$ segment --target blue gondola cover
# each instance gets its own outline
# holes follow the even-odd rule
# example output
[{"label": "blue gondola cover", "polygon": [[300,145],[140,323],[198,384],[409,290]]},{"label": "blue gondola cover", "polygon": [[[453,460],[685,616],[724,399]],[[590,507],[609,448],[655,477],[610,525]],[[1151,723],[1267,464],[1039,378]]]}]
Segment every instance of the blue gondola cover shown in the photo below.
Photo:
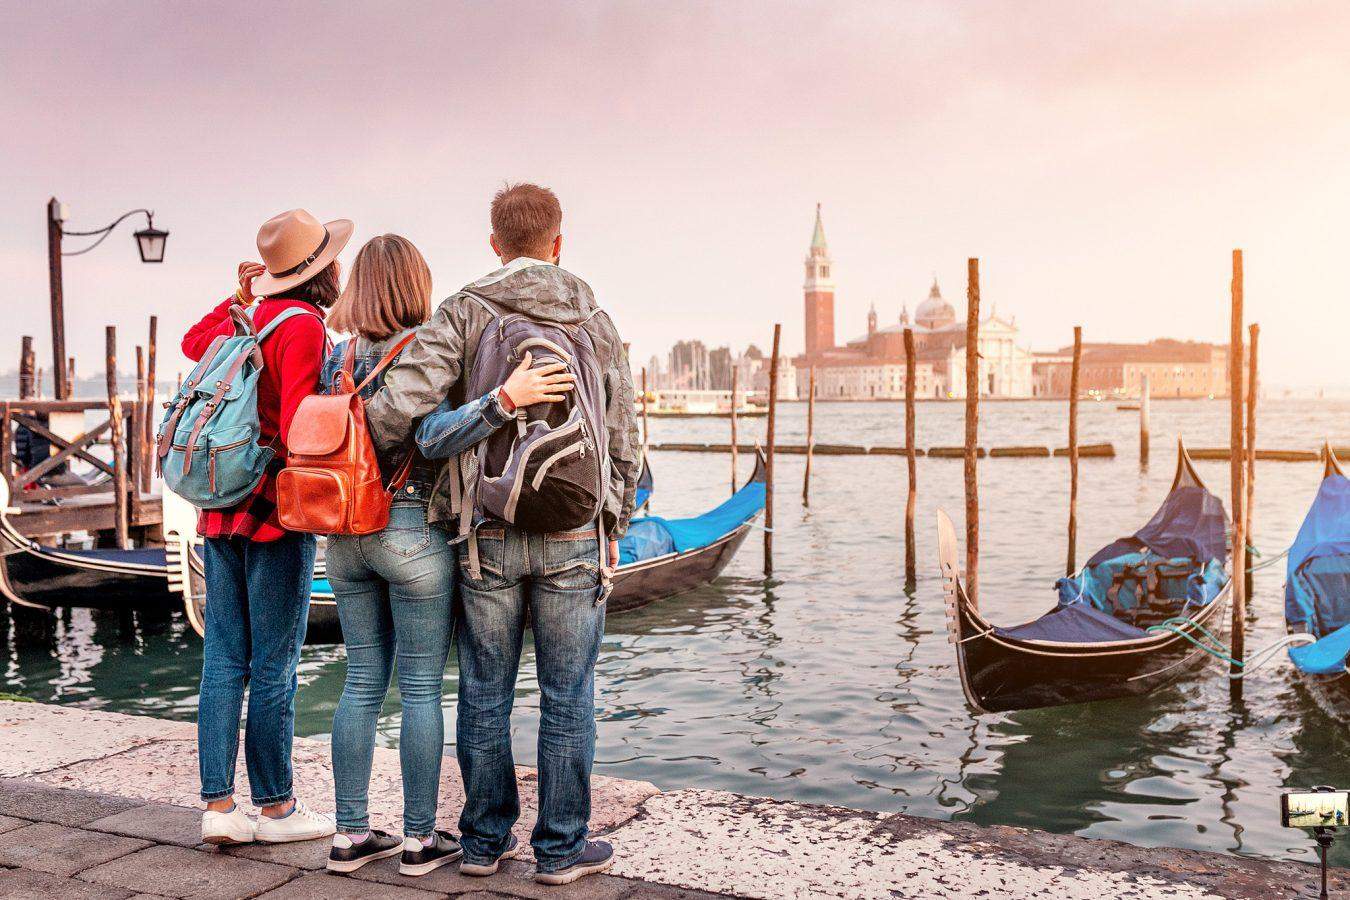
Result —
[{"label": "blue gondola cover", "polygon": [[1018,639],[1060,642],[1089,643],[1137,639],[1147,636],[1147,632],[1088,605],[1078,604],[1070,606],[1059,607],[1031,622],[1008,628],[996,628],[995,633],[1001,636]]},{"label": "blue gondola cover", "polygon": [[1287,561],[1285,616],[1291,631],[1312,634],[1319,639],[1316,644],[1290,648],[1290,658],[1300,670],[1314,674],[1331,674],[1343,672],[1350,649],[1350,571],[1350,479],[1334,472],[1323,479],[1316,497],[1290,549]]},{"label": "blue gondola cover", "polygon": [[619,541],[621,565],[672,552],[684,552],[706,546],[739,527],[763,510],[765,502],[765,486],[763,482],[753,481],[745,485],[731,497],[713,510],[696,517],[677,519],[668,519],[661,517],[645,517],[633,520],[628,533]]}]

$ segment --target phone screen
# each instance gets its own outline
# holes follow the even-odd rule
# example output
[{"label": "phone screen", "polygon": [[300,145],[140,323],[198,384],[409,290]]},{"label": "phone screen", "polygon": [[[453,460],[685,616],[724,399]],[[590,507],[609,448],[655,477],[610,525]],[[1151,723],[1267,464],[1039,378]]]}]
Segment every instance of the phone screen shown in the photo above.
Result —
[{"label": "phone screen", "polygon": [[1342,791],[1328,792],[1296,791],[1282,795],[1282,817],[1284,827],[1310,828],[1315,827],[1344,827],[1350,824],[1350,792]]}]

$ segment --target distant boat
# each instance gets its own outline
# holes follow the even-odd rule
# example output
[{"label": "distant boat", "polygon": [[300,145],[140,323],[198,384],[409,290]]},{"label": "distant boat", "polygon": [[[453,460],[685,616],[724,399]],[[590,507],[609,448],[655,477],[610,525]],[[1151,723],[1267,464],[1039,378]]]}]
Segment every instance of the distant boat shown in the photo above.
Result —
[{"label": "distant boat", "polygon": [[1345,475],[1329,442],[1323,448],[1324,474],[1316,496],[1290,548],[1286,563],[1285,614],[1287,631],[1292,634],[1310,634],[1317,639],[1314,643],[1290,647],[1287,653],[1318,705],[1341,723],[1350,722],[1350,675],[1347,671],[1347,658],[1350,654],[1350,480]]},{"label": "distant boat", "polygon": [[[731,417],[732,392],[727,390],[654,389],[647,392],[647,415],[651,417],[681,418],[692,417]],[[767,407],[753,405],[746,393],[742,392],[737,395],[736,415],[752,417],[767,415]],[[641,411],[643,401],[639,396],[636,407]]]},{"label": "distant boat", "polygon": [[1225,533],[1226,516],[1221,501],[1204,487],[1179,441],[1177,471],[1167,498],[1144,528],[1099,550],[1077,575],[1059,581],[1060,603],[1040,618],[1011,627],[993,626],[967,597],[959,574],[956,532],[949,517],[939,510],[939,552],[946,599],[949,639],[955,644],[959,675],[967,701],[981,712],[1009,711],[1148,694],[1209,660],[1209,654],[1175,632],[1148,632],[1146,627],[1180,615],[1190,620],[1180,628],[1187,634],[1221,630],[1230,590]]}]

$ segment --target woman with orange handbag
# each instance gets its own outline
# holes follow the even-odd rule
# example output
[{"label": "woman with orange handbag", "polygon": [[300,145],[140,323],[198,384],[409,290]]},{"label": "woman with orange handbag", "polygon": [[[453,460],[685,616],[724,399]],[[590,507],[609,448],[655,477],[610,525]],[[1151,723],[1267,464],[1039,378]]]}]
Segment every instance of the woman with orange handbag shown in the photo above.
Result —
[{"label": "woman with orange handbag", "polygon": [[[456,548],[449,545],[452,534],[427,520],[427,508],[438,465],[414,454],[405,481],[394,496],[387,527],[373,534],[329,536],[326,563],[346,646],[348,666],[344,689],[334,717],[332,744],[337,826],[327,868],[349,873],[371,861],[401,854],[400,873],[416,877],[460,858],[459,844],[451,832],[435,830],[443,742],[442,685],[452,632]],[[335,347],[322,369],[322,388],[332,391],[345,367],[356,384],[377,372],[362,392],[367,398],[381,386],[383,369],[416,327],[430,316],[431,275],[424,258],[412,243],[399,235],[374,237],[357,254],[346,288],[328,316],[332,329],[355,336]],[[513,417],[516,406],[558,400],[572,385],[558,365],[531,369],[528,357],[502,386],[448,414],[458,451],[471,447]],[[404,795],[403,840],[368,827],[368,792],[378,715],[386,697],[396,660],[402,709],[399,743]],[[403,468],[409,457],[379,460],[386,475]]]}]

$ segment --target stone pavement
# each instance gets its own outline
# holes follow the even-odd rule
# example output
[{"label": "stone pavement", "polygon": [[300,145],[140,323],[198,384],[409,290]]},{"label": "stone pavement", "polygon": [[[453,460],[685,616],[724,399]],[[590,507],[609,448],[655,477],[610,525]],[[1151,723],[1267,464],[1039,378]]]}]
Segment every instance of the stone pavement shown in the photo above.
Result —
[{"label": "stone pavement", "polygon": [[[216,850],[199,844],[200,815],[195,798],[196,760],[192,725],[38,704],[0,702],[0,897],[75,898],[190,897],[196,898],[505,897],[555,900],[735,896],[766,898],[1175,898],[1293,898],[1314,882],[1317,870],[1305,864],[1266,862],[1198,851],[1155,849],[1007,827],[986,827],[696,790],[658,791],[647,783],[596,778],[595,829],[615,844],[620,857],[612,872],[560,888],[536,885],[529,861],[508,862],[492,879],[464,879],[451,866],[417,880],[397,875],[396,859],[378,861],[347,877],[323,872],[327,841]],[[321,810],[332,807],[325,742],[298,740],[296,771],[301,793]],[[372,815],[380,811],[376,826],[398,832],[393,816],[399,808],[397,752],[378,750],[372,789]],[[444,817],[452,823],[462,795],[453,760],[447,760],[442,797]],[[527,837],[532,811],[534,771],[519,769],[526,811],[518,833]],[[1350,870],[1335,870],[1332,889],[1350,897]]]}]

